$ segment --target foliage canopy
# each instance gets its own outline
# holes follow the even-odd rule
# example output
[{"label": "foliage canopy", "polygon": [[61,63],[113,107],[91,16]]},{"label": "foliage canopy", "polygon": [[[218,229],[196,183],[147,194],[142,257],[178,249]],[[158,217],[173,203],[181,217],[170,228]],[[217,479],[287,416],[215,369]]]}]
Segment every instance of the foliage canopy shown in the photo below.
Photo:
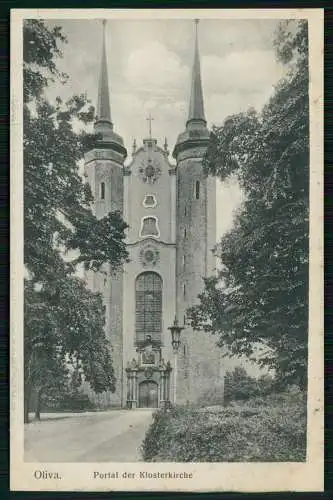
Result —
[{"label": "foliage canopy", "polygon": [[[300,21],[295,25],[287,21],[281,22],[275,41],[276,53],[279,60],[288,66],[287,75],[278,83],[270,100],[260,113],[252,109],[227,118],[222,127],[214,127],[205,160],[206,173],[218,176],[223,182],[235,176],[244,194],[245,200],[235,216],[233,228],[223,236],[216,249],[216,254],[221,266],[217,276],[205,280],[205,290],[200,296],[200,304],[189,311],[193,327],[211,332],[219,337],[219,345],[228,347],[229,354],[250,356],[262,364],[275,369],[278,380],[284,383],[291,382],[306,386],[308,314],[309,165],[308,39],[306,22]],[[258,346],[262,348],[258,358]]]},{"label": "foliage canopy", "polygon": [[94,120],[94,110],[84,95],[74,96],[64,103],[59,97],[54,104],[46,100],[45,91],[51,82],[65,83],[68,77],[57,70],[57,58],[61,56],[61,47],[66,40],[59,27],[50,28],[41,20],[26,20],[24,24],[24,196],[24,262],[26,271],[25,284],[25,419],[32,388],[41,393],[53,386],[65,383],[67,366],[71,363],[79,373],[83,373],[95,391],[115,390],[115,382],[111,356],[111,346],[104,333],[105,312],[101,295],[90,291],[77,275],[77,265],[82,264],[85,269],[103,272],[108,269],[116,271],[128,257],[124,240],[126,225],[118,212],[110,213],[102,219],[97,220],[91,209],[92,195],[89,186],[82,178],[79,165],[85,152],[95,144],[96,136],[83,131]]}]

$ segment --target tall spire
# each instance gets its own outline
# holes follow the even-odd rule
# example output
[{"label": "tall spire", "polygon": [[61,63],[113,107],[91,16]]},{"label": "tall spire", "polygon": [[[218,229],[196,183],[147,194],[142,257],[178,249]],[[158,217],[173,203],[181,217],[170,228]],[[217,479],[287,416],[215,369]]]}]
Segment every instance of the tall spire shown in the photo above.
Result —
[{"label": "tall spire", "polygon": [[106,20],[103,20],[103,31],[102,54],[99,81],[98,97],[97,108],[97,121],[107,121],[112,123],[111,117],[110,104],[107,67],[106,48],[105,34],[106,28]]},{"label": "tall spire", "polygon": [[94,127],[94,131],[99,137],[96,142],[97,147],[108,148],[118,152],[124,158],[127,154],[122,137],[115,133],[111,117],[110,102],[108,79],[106,48],[106,20],[103,20],[103,31],[102,54],[100,72],[99,78],[98,95],[96,115],[97,115]]},{"label": "tall spire", "polygon": [[173,153],[173,157],[177,159],[180,152],[195,147],[206,147],[209,139],[209,132],[207,128],[207,123],[205,118],[203,96],[201,77],[199,52],[198,41],[198,26],[199,20],[195,20],[195,34],[194,57],[192,71],[191,88],[188,119],[187,119],[185,131],[179,134],[177,140]]},{"label": "tall spire", "polygon": [[194,120],[198,120],[206,122],[205,118],[203,96],[201,78],[200,62],[198,40],[198,28],[199,20],[197,19],[194,21],[195,25],[195,37],[194,58],[192,70],[191,89],[189,108],[188,121]]}]

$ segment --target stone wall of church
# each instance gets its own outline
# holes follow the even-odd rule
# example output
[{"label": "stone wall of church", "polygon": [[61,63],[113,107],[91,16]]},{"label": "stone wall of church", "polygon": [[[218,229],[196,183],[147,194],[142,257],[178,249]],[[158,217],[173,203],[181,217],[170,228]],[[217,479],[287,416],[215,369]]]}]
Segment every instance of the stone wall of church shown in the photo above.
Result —
[{"label": "stone wall of church", "polygon": [[[178,157],[177,180],[177,312],[180,323],[186,320],[186,310],[197,302],[197,297],[203,288],[203,277],[210,276],[214,273],[215,263],[212,250],[216,243],[216,205],[215,180],[205,178],[202,167],[202,157],[204,153],[204,148],[192,148],[180,153]],[[182,342],[179,352],[178,365],[177,403],[195,402],[202,397],[215,386],[223,388],[223,366],[220,349],[216,347],[214,338],[208,334],[194,331],[187,325],[181,336]]]},{"label": "stone wall of church", "polygon": [[[111,346],[114,370],[116,379],[116,389],[115,393],[108,392],[98,396],[91,390],[87,388],[90,398],[100,406],[121,406],[122,402],[123,364],[123,338],[122,334],[123,304],[123,274],[121,270],[114,272],[107,263],[100,272],[86,272],[86,279],[89,287],[94,291],[98,291],[103,295],[103,299],[106,310],[106,319],[105,330]],[[94,210],[96,215],[99,219],[112,211],[118,211],[123,212],[123,170],[122,165],[123,157],[109,149],[90,151],[86,156],[85,170],[94,198]]]}]

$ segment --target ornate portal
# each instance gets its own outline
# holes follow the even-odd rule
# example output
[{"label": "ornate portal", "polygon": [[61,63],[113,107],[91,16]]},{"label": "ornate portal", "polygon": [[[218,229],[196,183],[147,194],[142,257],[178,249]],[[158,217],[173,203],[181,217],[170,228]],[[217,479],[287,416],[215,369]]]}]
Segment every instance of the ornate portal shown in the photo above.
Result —
[{"label": "ornate portal", "polygon": [[166,408],[170,407],[170,374],[172,369],[170,363],[165,363],[163,358],[161,358],[161,349],[152,343],[151,339],[148,335],[147,341],[137,349],[138,357],[129,362],[126,369],[127,377],[127,408],[133,408],[142,407],[155,408],[159,407]]},{"label": "ornate portal", "polygon": [[170,363],[165,364],[162,358],[160,362],[149,365],[140,362],[140,356],[138,360],[134,359],[128,363],[126,370],[127,376],[127,408],[131,409],[134,408],[170,408],[170,376],[172,369]]}]

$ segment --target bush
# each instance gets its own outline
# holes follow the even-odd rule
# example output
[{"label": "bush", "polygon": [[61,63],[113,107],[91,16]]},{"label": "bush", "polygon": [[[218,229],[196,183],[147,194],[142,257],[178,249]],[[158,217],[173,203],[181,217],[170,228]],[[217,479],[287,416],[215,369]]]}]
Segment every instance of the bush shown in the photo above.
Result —
[{"label": "bush", "polygon": [[257,461],[264,462],[287,461],[304,461],[306,457],[306,400],[303,394],[286,393],[254,400],[250,404],[237,402],[227,407],[205,408],[175,408],[168,412],[157,411],[154,415],[153,422],[150,426],[142,447],[144,461],[161,462],[224,462]]},{"label": "bush", "polygon": [[274,384],[273,378],[269,375],[263,375],[258,378],[249,376],[243,367],[236,367],[232,372],[228,371],[226,373],[224,385],[224,400],[226,404],[231,401],[244,400],[248,400],[255,397],[261,396],[265,396],[271,392]]},{"label": "bush", "polygon": [[202,407],[212,405],[210,406],[219,405],[224,405],[225,401],[224,394],[224,387],[222,386],[214,386],[205,393],[199,398],[197,402],[197,406],[201,406]]},{"label": "bush", "polygon": [[73,390],[54,398],[49,397],[45,400],[43,406],[43,410],[64,411],[83,411],[92,410],[96,409],[96,405],[89,399],[88,395],[78,390]]},{"label": "bush", "polygon": [[203,394],[197,402],[197,406],[227,405],[234,401],[246,401],[260,396],[264,397],[271,393],[275,386],[275,382],[272,376],[267,374],[263,375],[258,378],[252,377],[247,374],[246,370],[242,367],[237,367],[232,371],[227,371],[225,377],[223,385],[210,388],[207,392]]}]

